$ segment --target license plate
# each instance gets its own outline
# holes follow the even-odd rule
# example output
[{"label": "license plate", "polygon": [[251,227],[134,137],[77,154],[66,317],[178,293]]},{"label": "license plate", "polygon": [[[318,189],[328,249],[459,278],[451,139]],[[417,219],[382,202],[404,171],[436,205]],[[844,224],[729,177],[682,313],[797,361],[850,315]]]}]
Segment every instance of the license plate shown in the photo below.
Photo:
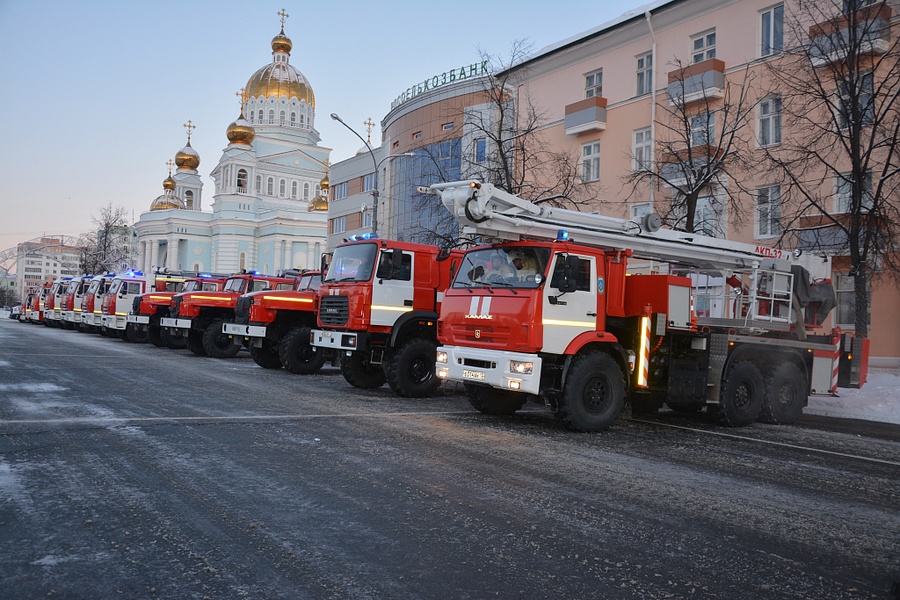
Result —
[{"label": "license plate", "polygon": [[463,370],[462,374],[463,378],[477,380],[485,380],[485,373],[477,371]]}]

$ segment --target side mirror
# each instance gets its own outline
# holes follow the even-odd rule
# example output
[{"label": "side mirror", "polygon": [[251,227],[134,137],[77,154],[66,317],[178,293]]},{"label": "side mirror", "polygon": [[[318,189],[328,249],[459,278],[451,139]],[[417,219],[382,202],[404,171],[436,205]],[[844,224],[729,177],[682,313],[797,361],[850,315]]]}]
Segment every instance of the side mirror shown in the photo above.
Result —
[{"label": "side mirror", "polygon": [[577,288],[576,276],[578,271],[579,261],[578,257],[574,255],[568,255],[564,258],[562,280],[559,285],[559,290],[564,293],[575,292]]}]

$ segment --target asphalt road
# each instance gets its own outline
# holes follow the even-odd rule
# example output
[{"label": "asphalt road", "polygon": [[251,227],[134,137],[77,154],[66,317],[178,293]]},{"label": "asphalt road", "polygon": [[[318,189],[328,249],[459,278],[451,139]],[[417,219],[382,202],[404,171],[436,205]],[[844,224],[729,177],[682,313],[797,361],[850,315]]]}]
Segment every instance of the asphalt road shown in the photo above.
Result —
[{"label": "asphalt road", "polygon": [[473,411],[462,395],[447,392],[428,400],[397,399],[387,388],[364,393],[349,386],[335,369],[307,377],[261,369],[243,352],[236,359],[220,360],[90,335],[6,321],[0,323],[0,598],[255,598],[473,598],[889,598],[900,575],[900,440],[888,431],[869,435],[864,424],[852,431],[820,419],[789,428],[763,424],[734,430],[670,413],[619,423],[604,434],[574,434],[561,429],[547,409],[532,404],[512,418],[487,417]]}]

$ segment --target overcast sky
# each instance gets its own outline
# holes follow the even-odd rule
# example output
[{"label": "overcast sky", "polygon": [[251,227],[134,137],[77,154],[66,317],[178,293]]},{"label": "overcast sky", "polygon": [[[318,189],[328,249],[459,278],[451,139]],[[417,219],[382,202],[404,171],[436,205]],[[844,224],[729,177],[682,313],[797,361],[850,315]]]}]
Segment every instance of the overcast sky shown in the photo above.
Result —
[{"label": "overcast sky", "polygon": [[[0,0],[0,114],[3,118],[0,157],[0,252],[43,234],[78,235],[91,228],[91,218],[109,203],[124,207],[135,220],[161,192],[167,162],[187,142],[183,124],[189,119],[196,125],[191,144],[200,155],[204,210],[213,204],[213,182],[208,176],[227,144],[225,129],[240,113],[236,94],[256,70],[271,62],[271,39],[280,31],[279,10],[289,13],[284,32],[294,42],[290,62],[309,79],[316,97],[316,126],[335,163],[354,155],[362,143],[328,116],[334,111],[364,136],[367,117],[378,123],[388,113],[392,101],[414,82],[477,61],[481,53],[507,55],[514,41],[527,40],[537,50],[611,20],[643,2],[500,0],[455,0],[451,2],[424,2],[420,0],[355,1],[107,0]],[[381,140],[378,127],[372,133],[373,147]]]}]

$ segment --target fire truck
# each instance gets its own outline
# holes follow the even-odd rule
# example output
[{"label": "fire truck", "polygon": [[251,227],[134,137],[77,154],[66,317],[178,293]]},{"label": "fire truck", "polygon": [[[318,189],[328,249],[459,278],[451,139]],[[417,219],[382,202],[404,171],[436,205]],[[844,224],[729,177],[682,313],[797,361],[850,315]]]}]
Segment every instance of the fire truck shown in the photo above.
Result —
[{"label": "fire truck", "polygon": [[88,288],[82,297],[81,308],[81,326],[78,331],[91,333],[98,332],[102,333],[101,325],[102,323],[102,306],[103,298],[107,293],[112,282],[116,275],[112,273],[108,273],[103,275],[95,275],[92,280]]},{"label": "fire truck", "polygon": [[810,394],[834,394],[838,386],[861,386],[866,380],[868,342],[834,330],[825,332],[820,325],[830,309],[826,300],[830,282],[810,286],[808,274],[792,253],[662,228],[658,215],[649,215],[639,222],[537,205],[487,184],[467,181],[437,184],[430,188],[463,226],[463,232],[494,242],[468,250],[453,282],[445,295],[438,327],[437,374],[441,379],[462,383],[472,405],[485,414],[513,414],[530,399],[547,404],[568,428],[581,431],[606,430],[625,409],[668,407],[691,413],[705,409],[722,424],[741,427],[757,421],[787,425],[799,419]]},{"label": "fire truck", "polygon": [[289,291],[258,291],[245,294],[237,299],[233,322],[223,324],[223,333],[243,339],[254,361],[263,368],[275,369],[283,367],[294,374],[311,374],[320,370],[327,360],[323,352],[316,352],[310,344],[310,331],[316,324],[316,300],[321,281],[321,271],[285,271],[284,276],[298,276],[296,287]]},{"label": "fire truck", "polygon": [[295,278],[264,275],[254,272],[243,272],[228,277],[220,291],[197,291],[177,293],[173,297],[170,304],[169,316],[160,319],[160,326],[169,328],[172,335],[178,335],[178,330],[187,335],[187,348],[196,355],[218,358],[232,358],[239,352],[242,346],[242,341],[223,333],[223,323],[233,321],[236,300],[242,294],[254,291],[275,290],[292,290],[295,285]]},{"label": "fire truck", "polygon": [[84,295],[89,287],[93,277],[89,275],[84,275],[73,278],[70,282],[67,289],[61,300],[61,316],[60,325],[65,328],[70,330],[79,329],[81,322],[81,318],[82,302]]},{"label": "fire truck", "polygon": [[171,273],[167,271],[156,272],[148,278],[140,271],[130,270],[114,277],[107,292],[103,298],[101,306],[101,331],[110,337],[118,337],[124,341],[129,341],[128,314],[133,305],[135,298],[149,291],[175,289],[182,286],[185,280],[184,276],[180,273]]},{"label": "fire truck", "polygon": [[53,327],[61,327],[62,298],[65,293],[72,278],[70,277],[60,277],[53,282],[46,298],[44,308],[44,324]]},{"label": "fire truck", "polygon": [[347,382],[358,388],[377,388],[387,382],[396,394],[408,397],[428,397],[440,384],[433,369],[436,345],[436,323],[444,293],[462,256],[461,250],[441,251],[435,246],[384,240],[366,234],[336,247],[319,292],[318,328],[312,331],[312,343],[319,351],[339,352],[341,371]]},{"label": "fire truck", "polygon": [[30,292],[26,301],[26,319],[29,323],[36,324],[42,324],[44,319],[44,304],[52,284],[46,282],[39,291]]},{"label": "fire truck", "polygon": [[127,316],[126,334],[129,341],[136,343],[143,343],[149,341],[155,346],[182,349],[186,347],[187,340],[180,329],[174,335],[171,329],[160,327],[160,319],[168,316],[171,300],[177,292],[220,291],[227,277],[226,275],[198,274],[185,278],[158,278],[155,291],[144,293],[134,298],[131,310]]}]

